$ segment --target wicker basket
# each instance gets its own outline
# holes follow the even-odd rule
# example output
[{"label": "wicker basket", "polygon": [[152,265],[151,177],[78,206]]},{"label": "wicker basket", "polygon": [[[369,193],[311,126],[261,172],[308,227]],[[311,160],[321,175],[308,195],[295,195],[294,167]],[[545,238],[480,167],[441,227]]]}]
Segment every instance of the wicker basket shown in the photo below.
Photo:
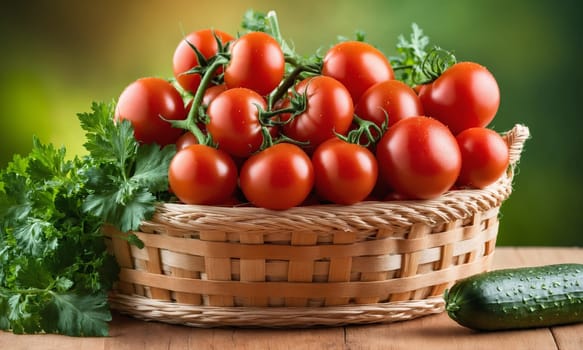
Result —
[{"label": "wicker basket", "polygon": [[110,296],[110,307],[138,318],[201,327],[223,326],[304,327],[323,325],[328,326],[398,321],[441,312],[444,308],[442,293],[457,280],[489,269],[496,243],[499,207],[511,193],[513,171],[529,133],[528,127],[518,125],[504,135],[511,149],[511,165],[507,174],[496,183],[482,190],[453,190],[432,201],[365,202],[350,206],[322,205],[295,208],[278,212],[252,207],[231,207],[161,204],[151,220],[143,223],[140,232],[134,232],[146,244],[143,249],[130,246],[120,232],[105,226],[106,239],[121,268],[119,281]]}]

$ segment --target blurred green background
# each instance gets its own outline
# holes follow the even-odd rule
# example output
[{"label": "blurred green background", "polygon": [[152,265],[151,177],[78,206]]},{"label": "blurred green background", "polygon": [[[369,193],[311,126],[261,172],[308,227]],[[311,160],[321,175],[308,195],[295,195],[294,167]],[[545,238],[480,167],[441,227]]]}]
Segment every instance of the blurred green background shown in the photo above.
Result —
[{"label": "blurred green background", "polygon": [[499,112],[491,127],[498,131],[506,131],[518,122],[529,126],[532,136],[526,145],[515,181],[514,194],[504,203],[498,245],[583,245],[583,233],[579,226],[583,198],[582,149],[583,114],[580,107],[583,99],[582,87],[583,27],[580,21],[581,7],[578,1],[513,1],[487,0],[465,1],[340,1],[320,0],[270,1],[137,1],[119,1],[107,0],[86,2],[56,0],[52,1],[2,1],[0,5],[0,141],[0,166],[5,166],[15,153],[28,153],[34,133],[44,141],[66,146],[70,154],[83,154],[83,136],[75,113],[88,111],[92,101],[108,101],[116,99],[125,86],[137,78],[147,76],[172,77],[172,55],[183,34],[201,28],[212,27],[234,33],[239,29],[243,12],[250,8],[263,11],[277,10],[284,36],[293,42],[299,53],[307,54],[334,41],[338,35],[351,36],[357,29],[366,31],[368,40],[389,55],[394,55],[397,36],[402,33],[409,34],[412,21],[418,23],[434,44],[454,50],[459,60],[472,60],[487,66],[497,78],[502,96]]}]

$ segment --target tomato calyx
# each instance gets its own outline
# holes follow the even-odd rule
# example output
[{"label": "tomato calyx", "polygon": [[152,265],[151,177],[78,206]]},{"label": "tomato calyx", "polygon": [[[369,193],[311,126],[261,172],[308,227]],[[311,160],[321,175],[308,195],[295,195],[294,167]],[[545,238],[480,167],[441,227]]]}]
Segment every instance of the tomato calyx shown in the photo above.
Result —
[{"label": "tomato calyx", "polygon": [[418,75],[414,77],[416,85],[422,85],[431,83],[438,78],[450,67],[457,63],[457,60],[455,56],[452,52],[436,46],[427,53],[421,65],[421,70],[426,79],[422,81]]},{"label": "tomato calyx", "polygon": [[[296,116],[306,111],[308,102],[307,88],[301,94],[293,87],[290,92],[287,88],[285,92],[289,91],[288,96],[288,106],[274,110],[273,107],[268,105],[268,110],[259,110],[259,118],[262,124],[270,126],[279,126],[291,123]],[[290,117],[283,120],[280,118],[273,118],[283,114],[290,114]]]},{"label": "tomato calyx", "polygon": [[[204,54],[193,44],[189,41],[185,39],[186,44],[193,50],[196,56],[198,61],[198,65],[197,65],[179,75],[198,74],[202,76],[206,73],[206,71],[211,69],[212,64],[217,60],[227,59],[227,61],[222,64],[226,64],[230,58],[229,48],[233,41],[226,42],[228,43],[223,43],[221,39],[214,30],[210,29],[217,45],[217,54],[207,59]],[[223,81],[223,74],[213,75],[212,80],[214,84],[221,84]],[[216,71],[216,68],[211,70]]]},{"label": "tomato calyx", "polygon": [[[289,137],[282,133],[278,133],[278,136],[274,138],[269,129],[274,127],[277,128],[292,122],[295,118],[306,110],[307,106],[307,92],[305,91],[301,94],[294,89],[290,94],[289,105],[290,106],[277,109],[264,110],[261,106],[257,105],[259,116],[259,121],[262,126],[263,141],[258,151],[259,152],[279,143],[290,143],[302,147],[309,146],[309,142],[300,141]],[[288,119],[282,120],[279,116],[283,114],[287,114],[291,115]]]},{"label": "tomato calyx", "polygon": [[380,127],[373,122],[360,118],[356,113],[353,117],[353,121],[357,127],[350,131],[346,136],[335,132],[335,135],[342,140],[349,143],[357,144],[364,147],[369,147],[374,146],[378,142],[388,129],[388,115],[385,110],[386,118]]},{"label": "tomato calyx", "polygon": [[[286,76],[282,82],[268,97],[268,107],[272,108],[275,103],[281,100],[296,83],[297,81],[301,80],[310,75],[316,75],[320,74],[321,66],[314,64],[299,64],[294,61],[295,68]],[[292,90],[292,96],[295,91],[296,90]],[[288,58],[286,57],[286,63]]]}]

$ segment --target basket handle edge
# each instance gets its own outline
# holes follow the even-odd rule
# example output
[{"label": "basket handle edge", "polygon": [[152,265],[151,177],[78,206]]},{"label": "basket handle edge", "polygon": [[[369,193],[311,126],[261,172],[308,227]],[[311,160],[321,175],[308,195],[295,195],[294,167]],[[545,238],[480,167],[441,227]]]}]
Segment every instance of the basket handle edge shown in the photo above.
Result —
[{"label": "basket handle edge", "polygon": [[506,132],[503,136],[509,148],[509,162],[511,167],[515,166],[519,163],[520,157],[524,147],[525,142],[531,137],[529,128],[522,124],[516,124],[510,131]]}]

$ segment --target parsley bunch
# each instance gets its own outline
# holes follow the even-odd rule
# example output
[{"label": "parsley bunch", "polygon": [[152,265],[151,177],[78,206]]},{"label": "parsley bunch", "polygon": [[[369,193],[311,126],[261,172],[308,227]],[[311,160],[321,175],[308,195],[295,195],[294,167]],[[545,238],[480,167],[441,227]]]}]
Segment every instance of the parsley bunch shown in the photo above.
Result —
[{"label": "parsley bunch", "polygon": [[[104,336],[108,334],[108,321],[112,320],[106,296],[117,276],[118,268],[113,257],[107,251],[101,229],[105,223],[112,224],[124,232],[137,229],[140,222],[153,214],[156,202],[167,192],[167,172],[169,161],[175,152],[174,145],[161,149],[155,145],[139,145],[134,138],[131,123],[126,121],[115,124],[113,120],[113,104],[95,103],[90,113],[79,114],[80,123],[86,132],[88,156],[67,159],[65,149],[43,144],[34,137],[32,151],[25,157],[16,155],[6,168],[0,171],[0,329],[20,333],[56,333],[77,336]],[[134,245],[142,242],[132,236]]]}]

